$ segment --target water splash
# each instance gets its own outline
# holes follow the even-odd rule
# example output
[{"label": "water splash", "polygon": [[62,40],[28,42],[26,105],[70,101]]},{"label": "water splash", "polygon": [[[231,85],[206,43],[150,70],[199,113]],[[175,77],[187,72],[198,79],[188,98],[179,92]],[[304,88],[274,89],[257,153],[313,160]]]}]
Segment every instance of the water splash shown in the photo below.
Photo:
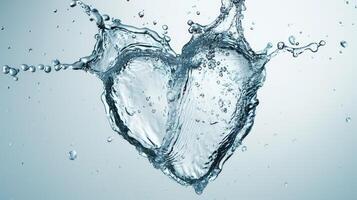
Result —
[{"label": "water splash", "polygon": [[[147,157],[154,166],[181,184],[193,186],[198,194],[202,193],[207,184],[218,176],[225,162],[241,144],[252,128],[255,116],[255,110],[258,104],[257,91],[263,85],[265,78],[265,65],[275,56],[282,52],[290,52],[295,58],[306,51],[317,52],[320,47],[325,45],[324,41],[299,47],[295,42],[292,48],[282,42],[278,43],[277,49],[269,53],[272,48],[270,43],[264,50],[257,52],[253,51],[244,36],[241,21],[243,17],[242,13],[245,9],[244,0],[222,0],[221,13],[215,21],[205,26],[189,21],[192,38],[182,49],[181,54],[175,53],[169,45],[170,39],[167,35],[161,35],[147,28],[138,28],[124,24],[118,19],[110,20],[109,15],[101,15],[97,9],[76,0],[71,2],[70,7],[80,6],[98,28],[97,41],[92,54],[72,64],[63,64],[55,59],[51,65],[39,65],[37,70],[43,70],[48,73],[53,69],[57,71],[69,69],[86,71],[95,75],[103,81],[104,91],[102,98],[112,128],[138,149],[141,154]],[[20,71],[37,71],[24,64],[20,69],[4,66],[3,72],[16,78]],[[243,146],[241,151],[246,151],[247,147]],[[164,24],[163,31],[169,28]]]}]

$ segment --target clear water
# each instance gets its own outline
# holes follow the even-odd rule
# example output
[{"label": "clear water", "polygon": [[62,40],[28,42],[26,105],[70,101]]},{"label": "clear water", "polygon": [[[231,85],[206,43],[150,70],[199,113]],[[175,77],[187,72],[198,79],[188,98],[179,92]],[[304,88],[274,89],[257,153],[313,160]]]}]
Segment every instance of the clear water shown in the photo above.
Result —
[{"label": "clear water", "polygon": [[[265,50],[257,52],[252,50],[244,36],[241,21],[243,17],[242,13],[245,9],[243,0],[223,0],[219,16],[210,24],[205,26],[189,21],[192,38],[182,49],[181,53],[174,52],[170,46],[170,36],[161,35],[147,28],[138,28],[124,24],[118,19],[110,20],[109,16],[100,14],[98,10],[79,1],[72,1],[71,7],[80,6],[98,26],[97,42],[92,54],[72,64],[63,64],[56,60],[50,65],[23,65],[19,68],[4,66],[2,71],[18,81],[18,75],[24,71],[36,72],[41,70],[47,73],[69,69],[86,71],[96,76],[103,81],[104,91],[102,98],[112,128],[138,149],[141,154],[147,157],[154,166],[181,184],[193,186],[198,194],[202,193],[207,184],[218,176],[225,162],[241,144],[252,128],[255,116],[255,110],[258,104],[257,91],[263,85],[265,78],[265,64],[280,52],[290,52],[295,58],[306,51],[317,52],[320,47],[325,45],[324,41],[300,47],[293,37],[288,40],[293,46],[291,47],[282,42],[278,43],[275,51],[270,43]],[[77,158],[77,154],[72,151],[69,156],[72,161]],[[144,17],[145,13],[141,11],[138,17]],[[168,29],[167,25],[163,27],[164,31]],[[246,151],[247,147],[242,147],[242,151]]]}]

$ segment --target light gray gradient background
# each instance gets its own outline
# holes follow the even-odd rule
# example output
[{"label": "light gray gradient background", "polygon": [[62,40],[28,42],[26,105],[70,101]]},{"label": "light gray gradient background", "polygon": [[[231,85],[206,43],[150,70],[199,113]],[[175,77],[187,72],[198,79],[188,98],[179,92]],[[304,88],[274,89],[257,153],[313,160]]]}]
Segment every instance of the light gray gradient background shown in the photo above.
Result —
[{"label": "light gray gradient background", "polygon": [[[196,199],[201,200],[228,200],[283,199],[287,200],[316,199],[330,200],[341,199],[357,199],[357,158],[356,154],[357,130],[356,54],[357,50],[357,17],[356,0],[347,4],[342,0],[272,0],[268,1],[247,0],[244,24],[246,36],[254,49],[263,49],[268,42],[286,41],[290,35],[295,35],[301,44],[325,39],[328,45],[315,54],[306,53],[297,59],[288,54],[280,55],[267,64],[267,79],[265,85],[259,92],[260,105],[257,110],[256,124],[244,143],[249,149],[243,153],[239,150],[229,159],[218,179],[209,184],[203,195],[197,196],[192,189],[181,186],[158,171],[130,145],[110,128],[100,97],[102,90],[102,83],[93,76],[80,71],[55,72],[48,75],[44,73],[22,73],[18,82],[5,75],[0,75],[0,200],[7,200],[119,200],[162,200]],[[0,0],[0,25],[6,28],[0,32],[0,65],[18,66],[23,63],[35,64],[48,63],[55,58],[65,62],[71,62],[92,52],[96,27],[79,8],[69,9],[69,1],[22,0]],[[168,24],[173,48],[178,51],[189,39],[187,20],[191,19],[204,24],[212,21],[218,14],[221,0],[129,0],[88,0],[87,3],[94,5],[102,12],[121,19],[124,23],[139,26],[145,25],[161,32],[161,25]],[[78,159],[73,162],[68,159],[69,150],[78,151]],[[344,49],[338,44],[342,40],[348,41],[348,47]],[[136,13],[145,10],[145,17],[141,20]],[[111,144],[105,141],[110,135],[115,139]],[[157,26],[151,25],[154,20],[159,21]],[[194,13],[198,10],[202,13],[199,17]],[[346,117],[351,117],[351,121],[346,124]],[[28,48],[34,49],[29,53]]]}]

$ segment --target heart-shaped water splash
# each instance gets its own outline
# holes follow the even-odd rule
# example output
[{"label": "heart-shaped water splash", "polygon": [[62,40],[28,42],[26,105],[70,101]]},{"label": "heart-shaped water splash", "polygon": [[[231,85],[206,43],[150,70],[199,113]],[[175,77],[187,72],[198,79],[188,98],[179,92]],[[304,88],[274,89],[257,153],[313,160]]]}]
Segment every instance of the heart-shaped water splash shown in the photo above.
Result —
[{"label": "heart-shaped water splash", "polygon": [[[192,185],[197,193],[201,193],[210,180],[215,179],[222,169],[224,163],[233,153],[250,131],[254,122],[255,110],[258,104],[257,91],[262,85],[265,79],[265,64],[280,50],[285,50],[291,52],[296,56],[300,54],[305,50],[316,52],[324,43],[313,43],[307,46],[298,48],[287,47],[282,42],[278,46],[278,50],[270,54],[266,50],[259,53],[254,52],[244,38],[241,22],[244,0],[222,0],[221,14],[211,25],[203,26],[190,22],[190,31],[193,35],[192,40],[183,47],[181,55],[176,54],[169,45],[167,36],[161,37],[155,32],[145,28],[141,29],[124,25],[118,20],[114,20],[109,24],[104,23],[109,17],[100,15],[98,11],[86,5],[80,1],[73,1],[72,6],[79,5],[96,21],[99,28],[95,49],[92,54],[71,65],[54,62],[55,69],[65,69],[69,68],[88,71],[95,74],[103,81],[105,90],[102,97],[112,128],[138,149],[141,154],[147,156],[153,165],[183,185]],[[6,66],[5,72],[15,77],[19,70]],[[16,74],[9,72],[16,70]]]},{"label": "heart-shaped water splash", "polygon": [[183,184],[193,185],[198,193],[202,192],[210,179],[214,179],[221,170],[224,162],[249,132],[254,120],[254,112],[257,104],[256,93],[264,79],[264,65],[268,60],[267,54],[255,54],[244,40],[243,34],[239,30],[242,1],[236,3],[228,2],[222,9],[222,14],[216,22],[209,26],[203,27],[192,23],[191,31],[196,33],[192,39],[183,49],[181,55],[175,54],[165,40],[151,31],[127,26],[117,23],[101,32],[96,52],[100,52],[87,66],[101,77],[105,86],[105,92],[103,98],[113,129],[122,135],[142,153],[146,155],[154,165],[179,182]]}]

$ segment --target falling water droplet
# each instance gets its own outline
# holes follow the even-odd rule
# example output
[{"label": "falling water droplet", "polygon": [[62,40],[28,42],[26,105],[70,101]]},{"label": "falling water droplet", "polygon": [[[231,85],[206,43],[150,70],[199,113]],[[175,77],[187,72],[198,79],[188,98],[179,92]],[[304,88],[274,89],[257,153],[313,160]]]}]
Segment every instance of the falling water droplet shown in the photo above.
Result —
[{"label": "falling water droplet", "polygon": [[341,41],[340,43],[341,47],[345,48],[348,47],[348,43],[345,41]]},{"label": "falling water droplet", "polygon": [[29,66],[25,64],[23,64],[22,63],[21,68],[23,71],[27,71],[29,68]]},{"label": "falling water droplet", "polygon": [[50,73],[52,70],[51,66],[47,65],[48,66],[45,66],[44,70],[46,73]]},{"label": "falling water droplet", "polygon": [[288,186],[288,182],[284,182],[284,187],[287,188]]},{"label": "falling water droplet", "polygon": [[296,46],[300,44],[296,41],[296,40],[295,36],[291,35],[288,40],[289,40],[289,42],[290,44]]},{"label": "falling water droplet", "polygon": [[77,4],[77,0],[72,0],[70,4],[70,8],[71,6],[72,8],[76,6]]},{"label": "falling water droplet", "polygon": [[352,122],[350,121],[352,120],[351,117],[346,117],[345,122],[346,120],[346,123]]},{"label": "falling water droplet", "polygon": [[168,26],[167,25],[163,25],[162,28],[162,29],[166,31],[167,29],[168,31]]},{"label": "falling water droplet", "polygon": [[77,152],[75,150],[71,150],[68,154],[69,154],[69,159],[72,160],[72,161],[77,159]]},{"label": "falling water droplet", "polygon": [[108,137],[107,140],[108,143],[111,143],[113,141],[113,137]]},{"label": "falling water droplet", "polygon": [[140,11],[138,14],[139,17],[142,18],[146,15],[145,14],[144,11]]}]

